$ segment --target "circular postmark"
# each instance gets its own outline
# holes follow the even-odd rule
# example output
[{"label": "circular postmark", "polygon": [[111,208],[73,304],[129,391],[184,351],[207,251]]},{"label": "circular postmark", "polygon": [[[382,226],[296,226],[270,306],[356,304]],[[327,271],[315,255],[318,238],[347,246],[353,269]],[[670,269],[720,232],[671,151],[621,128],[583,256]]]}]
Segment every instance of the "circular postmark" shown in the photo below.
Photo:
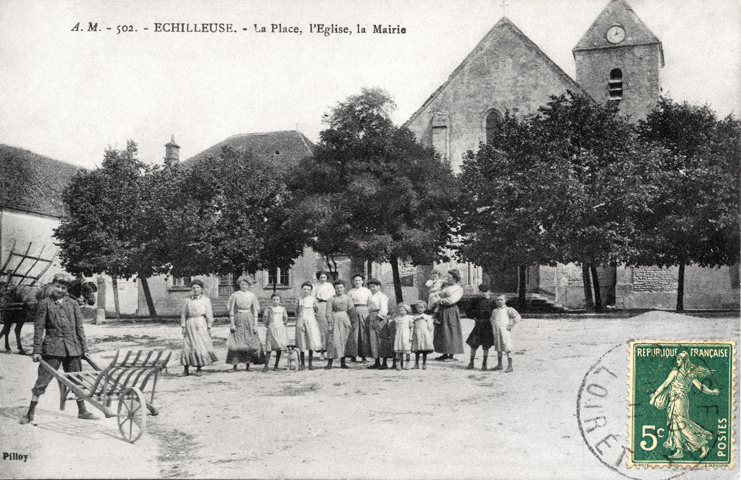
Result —
[{"label": "circular postmark", "polygon": [[626,384],[628,367],[627,354],[628,343],[620,343],[611,348],[592,365],[584,376],[577,397],[577,410],[576,415],[581,435],[588,448],[603,465],[624,477],[637,480],[666,480],[684,476],[687,472],[683,470],[649,469],[627,468],[628,444],[628,429],[627,388]]}]

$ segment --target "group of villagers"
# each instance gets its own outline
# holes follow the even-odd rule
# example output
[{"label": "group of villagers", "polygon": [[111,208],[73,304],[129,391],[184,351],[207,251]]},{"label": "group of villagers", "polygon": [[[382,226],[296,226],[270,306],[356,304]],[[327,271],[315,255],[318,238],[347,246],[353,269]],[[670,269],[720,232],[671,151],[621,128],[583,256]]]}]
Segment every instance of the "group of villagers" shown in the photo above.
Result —
[{"label": "group of villagers", "polygon": [[[303,283],[295,329],[295,345],[290,345],[286,327],[288,315],[279,295],[274,293],[263,314],[266,331],[264,343],[258,335],[257,325],[260,306],[256,295],[250,291],[251,279],[245,275],[237,279],[240,289],[232,294],[227,302],[230,324],[226,363],[232,365],[235,372],[240,364],[264,364],[263,371],[268,371],[271,357],[275,352],[274,370],[278,369],[282,353],[292,348],[299,351],[299,370],[314,370],[314,354],[318,353],[322,361],[326,360],[325,369],[331,369],[338,358],[342,369],[349,368],[346,361],[367,363],[369,358],[375,360],[370,369],[388,369],[388,359],[392,360],[391,369],[410,369],[411,353],[415,354],[414,369],[426,369],[427,355],[433,352],[441,354],[434,360],[447,361],[464,352],[458,303],[463,295],[460,271],[452,269],[444,280],[436,270],[427,284],[431,291],[427,301],[420,300],[410,306],[402,302],[390,309],[388,296],[382,292],[380,280],[370,279],[366,284],[364,275],[357,274],[352,279],[352,288],[346,290],[345,282],[339,280],[329,283],[327,272],[316,272],[317,284]],[[197,376],[203,367],[218,360],[211,339],[213,315],[210,299],[203,294],[203,282],[195,279],[191,285],[191,294],[185,301],[181,315],[183,342],[181,361],[185,375],[189,375],[189,367],[195,366]],[[480,345],[484,350],[484,370],[489,348],[495,345],[500,364],[494,370],[502,369],[502,352],[510,358],[507,372],[513,371],[510,354],[512,348],[510,330],[519,317],[516,310],[506,307],[504,297],[497,297],[503,304],[492,312],[490,308],[486,323],[478,321],[467,341],[471,347],[471,369],[476,350]],[[476,312],[486,310],[479,301]]]}]

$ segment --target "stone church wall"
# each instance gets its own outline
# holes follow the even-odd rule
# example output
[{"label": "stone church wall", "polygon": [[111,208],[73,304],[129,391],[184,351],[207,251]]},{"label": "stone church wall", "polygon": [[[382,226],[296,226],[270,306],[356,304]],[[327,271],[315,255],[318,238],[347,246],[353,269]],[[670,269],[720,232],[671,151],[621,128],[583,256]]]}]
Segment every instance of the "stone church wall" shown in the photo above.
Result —
[{"label": "stone church wall", "polygon": [[459,170],[465,151],[477,149],[479,143],[485,141],[485,127],[486,117],[493,108],[502,115],[508,110],[519,115],[531,114],[549,101],[550,96],[565,92],[569,86],[566,80],[539,54],[507,25],[500,25],[494,36],[489,38],[489,43],[478,46],[468,61],[461,65],[437,95],[408,126],[415,134],[419,142],[433,147],[433,130],[447,129],[445,135],[438,133],[441,138],[447,138],[449,142],[447,152],[435,145],[437,151],[449,158],[455,170]]},{"label": "stone church wall", "polygon": [[604,49],[576,53],[576,80],[597,102],[604,104],[609,100],[607,87],[612,69],[619,68],[623,75],[623,96],[620,102],[620,111],[632,121],[643,119],[654,107],[661,93],[660,86],[660,61],[659,44],[620,48]]}]

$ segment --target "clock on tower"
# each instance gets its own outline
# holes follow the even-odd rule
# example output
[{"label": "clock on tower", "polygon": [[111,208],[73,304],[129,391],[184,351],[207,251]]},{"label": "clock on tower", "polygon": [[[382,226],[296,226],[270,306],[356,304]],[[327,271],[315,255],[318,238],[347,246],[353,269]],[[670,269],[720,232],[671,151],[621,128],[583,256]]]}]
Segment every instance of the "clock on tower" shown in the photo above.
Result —
[{"label": "clock on tower", "polygon": [[664,64],[662,43],[641,20],[626,0],[611,0],[593,23],[573,50],[576,63],[576,81],[598,102],[619,102],[619,111],[631,121],[637,121],[644,118],[654,107],[660,96],[660,70]]}]

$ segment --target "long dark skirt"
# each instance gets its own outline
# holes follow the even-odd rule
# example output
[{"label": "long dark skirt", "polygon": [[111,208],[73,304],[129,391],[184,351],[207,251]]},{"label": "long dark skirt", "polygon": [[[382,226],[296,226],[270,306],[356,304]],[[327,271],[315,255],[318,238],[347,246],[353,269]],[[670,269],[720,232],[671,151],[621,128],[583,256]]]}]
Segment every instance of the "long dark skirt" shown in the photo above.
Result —
[{"label": "long dark skirt", "polygon": [[334,312],[332,316],[332,326],[331,331],[327,337],[328,341],[327,346],[327,357],[331,359],[340,358],[348,355],[345,348],[347,343],[348,336],[351,331],[351,323],[347,312],[343,311]]},{"label": "long dark skirt", "polygon": [[367,306],[356,306],[350,315],[352,324],[352,330],[348,338],[346,346],[346,355],[351,357],[358,356],[367,357],[371,356],[370,346],[367,328],[369,313]]},{"label": "long dark skirt", "polygon": [[494,344],[494,337],[492,325],[489,319],[484,320],[476,319],[474,327],[467,339],[466,342],[471,348],[475,349],[479,347],[479,346],[485,349],[491,348]]},{"label": "long dark skirt", "polygon": [[328,342],[328,331],[331,320],[331,312],[327,312],[328,302],[324,301],[317,301],[317,309],[316,318],[319,328],[321,336],[322,351],[326,351]]},{"label": "long dark skirt", "polygon": [[369,357],[374,358],[381,358],[379,354],[381,339],[381,331],[383,324],[383,320],[379,320],[378,311],[371,311],[369,315],[366,326],[368,334],[369,346],[370,353]]},{"label": "long dark skirt", "polygon": [[457,305],[441,305],[436,315],[438,322],[435,326],[433,342],[436,352],[451,355],[464,353],[459,309]]},{"label": "long dark skirt", "polygon": [[379,339],[378,358],[393,358],[395,355],[394,345],[395,335],[395,322],[391,321],[388,318],[381,323],[381,327],[378,335]]},{"label": "long dark skirt", "polygon": [[236,327],[235,332],[231,332],[229,338],[227,345],[228,349],[226,363],[233,365],[240,363],[254,363],[259,362],[264,355],[261,343],[257,332],[254,328],[254,319],[252,313],[248,312],[236,312],[234,322]]}]

